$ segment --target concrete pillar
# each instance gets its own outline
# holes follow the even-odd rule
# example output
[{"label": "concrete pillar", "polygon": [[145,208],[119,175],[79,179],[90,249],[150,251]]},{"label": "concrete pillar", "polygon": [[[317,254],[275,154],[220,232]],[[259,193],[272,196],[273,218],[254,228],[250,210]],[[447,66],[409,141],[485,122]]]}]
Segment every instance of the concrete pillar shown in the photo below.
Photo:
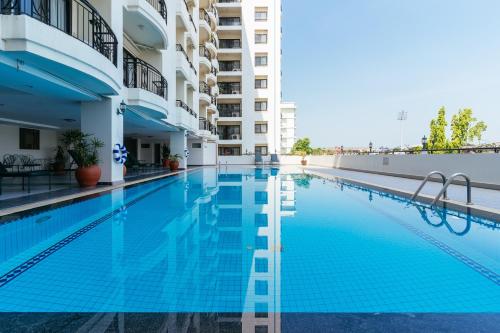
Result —
[{"label": "concrete pillar", "polygon": [[170,145],[171,155],[179,154],[182,158],[179,162],[179,168],[187,168],[187,159],[186,155],[187,147],[187,131],[181,130],[182,131],[174,132],[170,133]]},{"label": "concrete pillar", "polygon": [[117,115],[116,111],[119,107],[121,99],[117,97],[106,98],[101,101],[95,102],[82,103],[81,114],[81,130],[85,133],[92,134],[97,138],[104,142],[104,147],[99,150],[100,166],[103,172],[99,183],[107,184],[120,183],[123,179],[123,166],[114,161],[112,151],[115,144],[123,144],[123,116]]}]

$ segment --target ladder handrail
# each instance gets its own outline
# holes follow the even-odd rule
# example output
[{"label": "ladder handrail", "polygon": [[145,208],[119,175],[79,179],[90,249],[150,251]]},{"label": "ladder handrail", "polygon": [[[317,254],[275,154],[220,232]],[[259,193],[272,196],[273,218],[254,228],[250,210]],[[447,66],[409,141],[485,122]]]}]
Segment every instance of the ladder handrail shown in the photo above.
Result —
[{"label": "ladder handrail", "polygon": [[[442,172],[438,171],[432,171],[426,176],[419,187],[416,191],[411,198],[411,200],[415,200],[415,199],[421,191],[425,185],[433,175],[437,175],[441,176],[443,184],[443,188],[447,181],[447,179],[446,177]],[[446,189],[443,194],[444,194],[444,199],[447,199],[447,194]]]},{"label": "ladder handrail", "polygon": [[467,205],[471,205],[473,204],[471,198],[471,183],[470,179],[466,174],[462,173],[455,173],[449,178],[431,204],[431,205],[435,205],[441,197],[443,194],[452,183],[455,178],[460,177],[464,178],[466,182],[467,190]]}]

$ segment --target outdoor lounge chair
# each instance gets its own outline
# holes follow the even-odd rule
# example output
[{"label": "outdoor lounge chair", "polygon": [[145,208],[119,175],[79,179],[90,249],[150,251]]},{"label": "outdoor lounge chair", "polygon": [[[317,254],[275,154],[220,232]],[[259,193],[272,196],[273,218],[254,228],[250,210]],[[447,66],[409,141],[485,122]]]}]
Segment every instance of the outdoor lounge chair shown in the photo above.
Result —
[{"label": "outdoor lounge chair", "polygon": [[261,164],[262,165],[264,164],[263,159],[261,154],[257,153],[255,156],[255,165]]},{"label": "outdoor lounge chair", "polygon": [[48,176],[49,180],[49,190],[51,189],[52,185],[51,172],[43,170],[39,171],[8,171],[6,167],[0,161],[0,196],[2,193],[2,182],[3,178],[22,178],[22,189],[24,192],[26,180],[27,180],[27,189],[29,194],[31,191],[31,178],[38,176]]},{"label": "outdoor lounge chair", "polygon": [[276,154],[271,154],[271,158],[270,163],[273,165],[279,165],[280,163],[279,158],[278,160],[278,155]]}]

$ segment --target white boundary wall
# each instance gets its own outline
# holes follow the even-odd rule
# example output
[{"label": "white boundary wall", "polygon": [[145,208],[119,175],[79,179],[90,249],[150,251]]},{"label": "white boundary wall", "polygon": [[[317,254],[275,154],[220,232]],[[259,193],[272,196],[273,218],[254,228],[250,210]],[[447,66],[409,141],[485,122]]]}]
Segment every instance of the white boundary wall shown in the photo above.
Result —
[{"label": "white boundary wall", "polygon": [[487,187],[500,187],[500,154],[453,154],[431,155],[344,155],[322,156],[307,156],[308,164],[312,166],[319,166],[353,170],[415,178],[423,178],[430,172],[436,170],[440,171],[449,176],[454,173],[462,172],[470,176],[473,183]]}]

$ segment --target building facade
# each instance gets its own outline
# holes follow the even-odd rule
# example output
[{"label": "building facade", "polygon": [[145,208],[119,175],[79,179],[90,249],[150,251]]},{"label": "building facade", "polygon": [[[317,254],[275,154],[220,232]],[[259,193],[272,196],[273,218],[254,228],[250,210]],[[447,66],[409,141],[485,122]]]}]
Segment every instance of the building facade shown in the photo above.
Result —
[{"label": "building facade", "polygon": [[280,154],[290,154],[294,145],[296,141],[296,107],[295,103],[291,102],[282,102],[281,107],[281,149]]},{"label": "building facade", "polygon": [[[102,140],[105,146],[100,150],[101,183],[113,183],[123,181],[123,167],[114,161],[112,151],[116,144],[125,145],[132,156],[145,163],[161,164],[162,145],[169,145],[172,154],[182,155],[181,168],[191,165],[215,165],[219,162],[240,163],[242,155],[251,156],[257,152],[263,155],[280,152],[281,36],[281,5],[279,0],[108,0],[36,0],[14,1],[0,0],[0,154],[28,154],[34,158],[50,160],[59,142],[61,133],[69,129],[79,129]],[[21,143],[29,139],[37,141],[35,145],[27,146]]]},{"label": "building facade", "polygon": [[219,88],[218,105],[219,113],[218,127],[219,138],[218,153],[220,163],[251,163],[256,153],[265,157],[280,150],[280,116],[279,112],[281,95],[281,0],[252,0],[224,0],[218,2],[219,22],[218,34],[220,43],[218,55],[219,69],[218,82]]}]

